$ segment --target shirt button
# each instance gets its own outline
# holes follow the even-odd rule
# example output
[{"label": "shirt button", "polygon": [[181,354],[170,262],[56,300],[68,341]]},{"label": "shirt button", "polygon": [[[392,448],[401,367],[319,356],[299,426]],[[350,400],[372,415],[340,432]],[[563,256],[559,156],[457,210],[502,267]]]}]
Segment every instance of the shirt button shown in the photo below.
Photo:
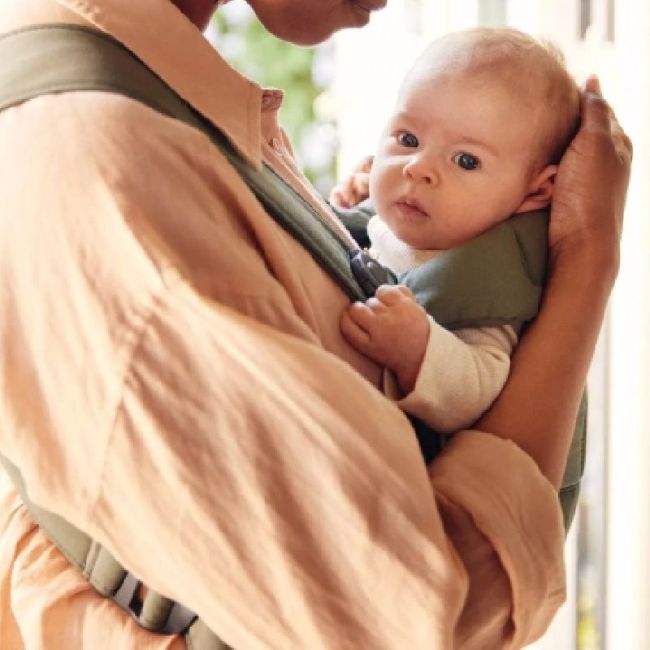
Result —
[{"label": "shirt button", "polygon": [[279,152],[281,149],[281,143],[279,139],[277,138],[273,138],[271,141],[271,145],[275,150]]}]

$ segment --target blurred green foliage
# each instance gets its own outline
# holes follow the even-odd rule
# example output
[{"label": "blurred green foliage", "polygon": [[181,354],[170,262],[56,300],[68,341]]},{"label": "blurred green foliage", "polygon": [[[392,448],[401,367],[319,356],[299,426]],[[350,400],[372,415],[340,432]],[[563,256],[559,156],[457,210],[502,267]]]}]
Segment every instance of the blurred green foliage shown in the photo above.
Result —
[{"label": "blurred green foliage", "polygon": [[303,48],[284,42],[270,35],[252,13],[248,19],[229,22],[226,11],[221,10],[216,13],[214,26],[216,33],[217,47],[224,58],[236,69],[262,86],[282,89],[285,93],[283,103],[279,113],[280,122],[287,132],[303,170],[313,183],[322,184],[323,176],[333,177],[335,158],[333,151],[328,168],[312,169],[302,159],[301,152],[310,128],[317,123],[314,107],[315,100],[322,91],[314,82],[313,71],[316,50],[312,48]]},{"label": "blurred green foliage", "polygon": [[[242,51],[228,56],[229,62],[241,72],[263,86],[283,89],[286,93],[280,114],[281,122],[293,140],[298,138],[303,127],[314,120],[313,103],[319,93],[312,80],[312,68],[314,56],[314,49],[300,48],[284,42],[269,35],[257,20],[251,19],[240,33],[243,41]],[[228,26],[224,19],[219,20],[217,13],[217,19],[221,31],[227,32]]]}]

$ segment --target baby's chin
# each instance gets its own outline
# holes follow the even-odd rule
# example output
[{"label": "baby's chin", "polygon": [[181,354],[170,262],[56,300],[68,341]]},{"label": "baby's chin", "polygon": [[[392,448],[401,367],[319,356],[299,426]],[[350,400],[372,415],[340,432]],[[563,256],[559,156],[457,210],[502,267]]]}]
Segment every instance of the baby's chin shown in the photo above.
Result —
[{"label": "baby's chin", "polygon": [[411,248],[419,250],[437,250],[451,247],[445,236],[434,231],[433,218],[420,210],[404,206],[394,207],[383,219],[396,238]]},{"label": "baby's chin", "polygon": [[390,229],[395,237],[404,244],[413,249],[418,250],[439,250],[449,248],[444,239],[429,233],[424,233],[414,224],[397,224],[393,223]]}]

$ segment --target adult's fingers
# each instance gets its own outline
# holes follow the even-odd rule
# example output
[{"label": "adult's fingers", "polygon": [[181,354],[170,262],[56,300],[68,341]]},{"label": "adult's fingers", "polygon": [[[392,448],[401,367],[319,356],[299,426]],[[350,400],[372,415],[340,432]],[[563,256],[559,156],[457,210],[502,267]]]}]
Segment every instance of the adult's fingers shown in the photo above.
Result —
[{"label": "adult's fingers", "polygon": [[603,97],[599,79],[594,74],[587,79],[582,97],[582,116],[584,127],[588,130],[599,131],[609,135],[616,151],[623,162],[630,165],[633,155],[633,148],[632,141],[622,128],[612,108]]},{"label": "adult's fingers", "polygon": [[599,79],[597,75],[591,74],[593,75],[589,75],[585,83],[585,89],[587,92],[591,92],[598,95],[602,96],[602,91]]},{"label": "adult's fingers", "polygon": [[631,164],[633,157],[633,145],[631,140],[621,126],[613,110],[610,109],[610,122],[611,134],[614,145],[617,152],[622,161],[628,165]]},{"label": "adult's fingers", "polygon": [[580,128],[561,160],[556,177],[549,230],[550,252],[554,265],[559,265],[562,259],[574,258],[576,251],[586,254],[585,259],[592,259],[589,250],[598,256],[612,269],[617,265],[619,257],[619,240],[622,227],[626,193],[630,172],[632,150],[630,141],[619,125],[613,112],[600,93],[600,85],[596,78],[590,78],[581,94],[582,119]]},{"label": "adult's fingers", "polygon": [[589,131],[598,131],[607,134],[611,134],[611,109],[606,101],[600,93],[591,91],[586,87],[581,96],[582,128]]}]

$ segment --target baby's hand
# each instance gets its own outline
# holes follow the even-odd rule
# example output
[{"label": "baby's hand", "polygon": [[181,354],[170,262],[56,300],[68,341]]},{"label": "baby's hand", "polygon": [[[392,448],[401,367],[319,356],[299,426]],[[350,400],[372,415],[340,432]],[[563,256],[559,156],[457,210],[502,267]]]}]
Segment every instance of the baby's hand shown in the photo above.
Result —
[{"label": "baby's hand", "polygon": [[350,175],[339,182],[332,190],[329,196],[330,203],[341,208],[351,208],[368,198],[369,194],[369,173],[372,166],[373,156],[368,156],[359,162]]},{"label": "baby's hand", "polygon": [[415,296],[408,287],[401,285],[382,285],[377,289],[376,294],[365,302],[354,302],[341,316],[340,325],[343,335],[354,347],[367,356],[395,373],[401,389],[407,394],[413,390],[426,349],[429,335],[429,324],[426,312],[415,300]]}]

